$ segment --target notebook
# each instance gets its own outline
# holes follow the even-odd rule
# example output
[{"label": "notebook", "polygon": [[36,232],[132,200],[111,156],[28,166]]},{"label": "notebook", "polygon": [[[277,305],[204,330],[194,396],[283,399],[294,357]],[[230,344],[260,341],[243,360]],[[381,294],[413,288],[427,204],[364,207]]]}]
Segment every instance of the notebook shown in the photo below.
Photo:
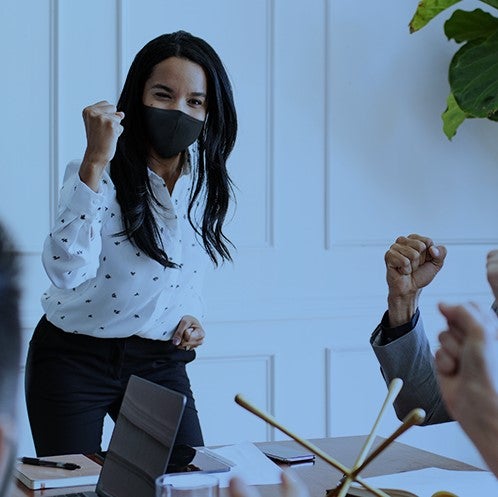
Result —
[{"label": "notebook", "polygon": [[102,466],[84,455],[80,454],[45,457],[43,459],[48,461],[57,462],[67,462],[77,464],[80,469],[71,470],[40,466],[18,463],[14,470],[14,475],[25,485],[32,490],[36,490],[48,488],[57,488],[82,485],[96,485]]},{"label": "notebook", "polygon": [[[176,436],[186,403],[186,397],[179,393],[136,376],[131,376],[122,403],[96,487],[95,491],[57,495],[89,497],[155,497],[155,479],[166,471],[173,452]],[[201,467],[194,468],[205,472],[228,471],[231,467],[209,453],[207,449],[202,448],[197,451],[192,449],[194,453],[189,452],[189,459],[199,452],[203,458],[213,463],[206,471]],[[192,461],[182,461],[186,464]]]}]

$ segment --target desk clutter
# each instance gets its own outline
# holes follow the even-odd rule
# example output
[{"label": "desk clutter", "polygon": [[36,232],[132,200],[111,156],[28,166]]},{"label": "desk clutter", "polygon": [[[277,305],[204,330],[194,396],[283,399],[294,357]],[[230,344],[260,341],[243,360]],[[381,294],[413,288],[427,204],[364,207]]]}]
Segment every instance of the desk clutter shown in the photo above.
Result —
[{"label": "desk clutter", "polygon": [[[396,438],[412,426],[422,422],[426,414],[420,409],[413,410],[394,433],[372,449],[378,426],[386,409],[400,391],[403,382],[397,378],[389,386],[388,393],[370,433],[367,437],[344,437],[358,440],[348,451],[341,450],[341,439],[325,439],[314,444],[294,434],[270,415],[261,411],[238,394],[235,399],[238,404],[286,434],[306,450],[290,450],[286,442],[261,443],[261,448],[249,442],[210,449],[203,447],[195,449],[205,458],[211,458],[216,464],[208,467],[176,471],[187,478],[208,472],[217,478],[221,489],[228,487],[230,479],[238,475],[250,485],[268,486],[280,484],[282,468],[269,459],[278,456],[292,460],[296,454],[308,461],[296,466],[299,476],[303,476],[314,497],[376,496],[381,497],[472,497],[478,495],[498,495],[498,481],[491,473],[484,471],[473,471],[473,467],[395,442]],[[28,459],[16,464],[15,475],[22,485],[17,485],[15,496],[34,496],[33,490],[39,490],[43,496],[57,495],[56,488],[97,485],[95,491],[85,491],[84,496],[155,497],[154,481],[170,466],[176,432],[165,428],[177,425],[184,405],[184,398],[177,393],[132,376],[103,466],[81,454]],[[418,459],[425,453],[428,464],[423,467],[441,464],[440,468],[431,467],[418,471],[410,463],[394,466],[376,461],[385,449],[399,450],[401,445],[401,460],[408,459],[412,450]],[[396,472],[391,475],[364,477],[360,474],[371,464],[378,468],[369,475]],[[350,467],[333,458],[330,454],[338,454],[342,460],[347,452],[349,461],[355,461]],[[165,438],[162,450],[157,450],[157,445],[149,443],[158,437]],[[264,496],[276,495],[267,491]],[[153,416],[160,411],[163,416]],[[215,468],[225,468],[220,473]],[[140,485],[133,480],[140,479]],[[135,441],[130,448],[130,440]],[[314,461],[312,455],[320,460]]]},{"label": "desk clutter", "polygon": [[[227,487],[232,476],[238,476],[244,479],[248,484],[257,485],[279,484],[281,471],[280,467],[269,459],[254,443],[245,442],[238,444],[226,446],[215,449],[203,449],[213,457],[224,461],[230,465],[230,471],[209,472],[217,477],[220,489]],[[100,465],[83,455],[70,455],[66,456],[56,456],[44,458],[44,460],[65,463],[70,462],[80,465],[80,469],[70,470],[53,467],[28,465],[18,462],[15,471],[16,478],[32,490],[68,487],[83,485],[93,485],[97,483],[101,469]],[[188,473],[170,473],[174,474],[184,474],[187,478],[191,475],[208,472],[198,471],[192,471]]]},{"label": "desk clutter", "polygon": [[[425,469],[372,477],[363,479],[369,485],[380,489],[390,497],[433,497],[437,491],[442,489],[453,494],[438,494],[438,497],[473,497],[477,495],[498,496],[498,481],[492,473],[484,471],[467,471],[436,468]],[[225,460],[230,459],[232,467],[230,472],[214,473],[219,482],[219,488],[226,488],[232,476],[239,476],[252,485],[279,485],[281,469],[264,454],[265,444],[260,448],[250,442],[238,444],[211,449],[214,454]],[[95,472],[86,480],[78,471],[23,465],[18,463],[17,467],[24,467],[24,472],[15,472],[18,479],[31,489],[43,489],[43,496],[58,495],[53,489],[72,486],[95,484],[101,466],[81,455],[46,458],[61,462],[74,462],[84,468],[88,465]],[[355,482],[349,487],[347,495],[358,497],[371,497],[373,494]],[[306,467],[306,463],[296,466],[300,468]],[[325,489],[320,496],[326,497]],[[22,495],[37,495],[26,492]],[[191,475],[185,475],[187,479]]]},{"label": "desk clutter", "polygon": [[498,481],[492,473],[485,471],[451,471],[438,468],[428,468],[423,470],[403,472],[391,475],[368,478],[362,478],[359,474],[402,434],[413,426],[422,424],[425,418],[425,412],[421,409],[413,409],[405,418],[399,428],[370,452],[380,422],[387,408],[395,400],[401,389],[404,382],[399,378],[395,378],[390,383],[386,397],[372,428],[361,449],[353,465],[349,468],[333,458],[319,447],[296,435],[270,415],[255,407],[240,394],[236,395],[235,400],[239,405],[287,435],[305,448],[342,473],[342,477],[333,488],[325,489],[323,495],[327,497],[345,497],[349,496],[366,497],[374,496],[381,497],[474,497],[478,495],[498,495]]}]

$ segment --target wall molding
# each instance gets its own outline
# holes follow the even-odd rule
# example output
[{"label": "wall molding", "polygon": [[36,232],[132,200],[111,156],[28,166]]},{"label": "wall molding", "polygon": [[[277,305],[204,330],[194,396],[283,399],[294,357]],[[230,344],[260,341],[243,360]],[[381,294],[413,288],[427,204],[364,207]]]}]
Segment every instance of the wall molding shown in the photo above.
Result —
[{"label": "wall molding", "polygon": [[329,347],[325,349],[324,367],[325,389],[325,394],[324,392],[325,400],[325,437],[330,437],[332,432],[331,427],[331,398],[332,380],[331,375],[332,355],[332,351]]},{"label": "wall molding", "polygon": [[[221,364],[229,362],[242,362],[240,361],[253,362],[257,361],[263,363],[265,368],[265,389],[266,397],[264,406],[257,406],[263,408],[265,411],[273,416],[275,415],[275,354],[234,354],[236,355],[204,356],[196,358],[196,366],[202,367],[202,363]],[[266,441],[275,441],[275,428],[266,423]]]},{"label": "wall molding", "polygon": [[[241,300],[235,296],[231,299],[224,298],[221,303],[212,303],[210,308],[219,310],[208,313],[205,325],[214,326],[229,324],[290,322],[303,321],[328,321],[354,319],[364,319],[370,321],[374,327],[386,308],[386,292],[381,295],[372,295],[367,298],[341,298],[335,297],[307,298],[300,300],[298,307],[293,296],[271,299],[271,305],[265,295],[257,300]],[[428,314],[431,307],[435,308],[437,303],[444,300],[475,301],[485,306],[491,304],[492,298],[489,292],[480,292],[454,293],[446,292],[433,294],[424,294],[422,305],[429,310],[424,314]],[[23,313],[23,326],[27,328],[34,328],[40,317],[39,303],[35,306],[28,306]],[[258,308],[258,312],[253,311]]]},{"label": "wall molding", "polygon": [[[328,250],[335,248],[360,247],[388,247],[393,243],[393,239],[363,239],[347,238],[341,239],[337,238],[336,240],[329,238],[329,241],[327,245]],[[437,234],[431,234],[432,238],[438,240],[438,243],[442,245],[455,246],[498,246],[498,238],[450,238],[438,237]]]},{"label": "wall molding", "polygon": [[123,4],[123,0],[115,0],[116,4],[116,103],[118,99],[124,82],[124,49],[123,30],[125,14]]},{"label": "wall molding", "polygon": [[324,68],[324,96],[323,94],[325,112],[323,121],[324,135],[324,153],[323,176],[323,206],[324,210],[323,217],[324,221],[323,244],[325,250],[331,249],[331,198],[330,185],[331,173],[330,168],[331,152],[328,138],[330,130],[329,125],[329,117],[331,114],[331,100],[328,88],[331,80],[330,76],[331,66],[329,62],[330,56],[330,48],[331,38],[329,17],[330,15],[329,0],[323,0],[324,38],[324,58],[323,62]]},{"label": "wall molding", "polygon": [[324,362],[325,400],[325,437],[330,437],[335,436],[333,430],[331,421],[333,417],[332,415],[333,403],[332,397],[333,385],[338,383],[332,376],[333,355],[349,353],[352,354],[364,353],[373,354],[370,346],[367,341],[365,345],[329,347],[325,347],[324,352]]},{"label": "wall molding", "polygon": [[50,31],[49,46],[49,79],[49,141],[49,218],[49,226],[53,225],[57,212],[58,205],[60,160],[59,153],[59,99],[58,95],[59,91],[59,0],[50,0],[49,31]]},{"label": "wall molding", "polygon": [[[265,188],[264,199],[265,205],[264,228],[264,238],[263,243],[247,244],[240,244],[237,248],[250,250],[257,249],[271,249],[275,248],[275,148],[274,140],[275,112],[275,72],[274,68],[275,64],[275,0],[266,0],[266,24],[265,29],[266,33],[265,56],[265,158]],[[232,214],[235,217],[236,205]]]},{"label": "wall molding", "polygon": [[266,21],[266,190],[265,195],[266,205],[265,228],[266,248],[273,248],[275,241],[274,237],[275,229],[275,211],[274,207],[275,197],[274,139],[274,86],[275,82],[274,71],[274,62],[275,56],[274,52],[275,40],[275,11],[274,0],[267,0],[266,5],[267,16]]}]

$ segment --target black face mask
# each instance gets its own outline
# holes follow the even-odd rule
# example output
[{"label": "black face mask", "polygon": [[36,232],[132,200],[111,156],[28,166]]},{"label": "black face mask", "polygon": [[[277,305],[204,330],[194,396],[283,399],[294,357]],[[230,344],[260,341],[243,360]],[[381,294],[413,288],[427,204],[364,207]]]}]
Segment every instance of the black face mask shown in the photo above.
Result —
[{"label": "black face mask", "polygon": [[178,110],[170,110],[160,109],[144,105],[144,117],[148,138],[151,146],[158,155],[163,158],[169,158],[174,156],[187,149],[190,145],[196,141],[202,130],[204,122],[194,118]]}]

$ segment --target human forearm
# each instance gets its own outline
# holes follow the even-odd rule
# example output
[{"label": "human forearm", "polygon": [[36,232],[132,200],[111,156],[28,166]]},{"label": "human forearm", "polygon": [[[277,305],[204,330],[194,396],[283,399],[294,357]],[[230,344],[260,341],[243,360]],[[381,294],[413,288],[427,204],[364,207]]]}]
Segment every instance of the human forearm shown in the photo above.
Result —
[{"label": "human forearm", "polygon": [[475,394],[466,396],[465,401],[467,408],[466,410],[456,414],[462,427],[469,437],[474,443],[485,461],[492,472],[498,477],[498,393],[491,391],[483,391],[485,390],[477,386]]},{"label": "human forearm", "polygon": [[420,291],[409,295],[397,295],[389,294],[388,299],[388,310],[389,326],[392,328],[397,327],[409,322],[412,318],[416,311],[418,306],[418,302]]},{"label": "human forearm", "polygon": [[82,163],[79,172],[79,176],[82,182],[95,192],[98,192],[102,175],[107,164],[107,163],[101,159],[94,157],[88,155],[88,152],[86,152]]}]

